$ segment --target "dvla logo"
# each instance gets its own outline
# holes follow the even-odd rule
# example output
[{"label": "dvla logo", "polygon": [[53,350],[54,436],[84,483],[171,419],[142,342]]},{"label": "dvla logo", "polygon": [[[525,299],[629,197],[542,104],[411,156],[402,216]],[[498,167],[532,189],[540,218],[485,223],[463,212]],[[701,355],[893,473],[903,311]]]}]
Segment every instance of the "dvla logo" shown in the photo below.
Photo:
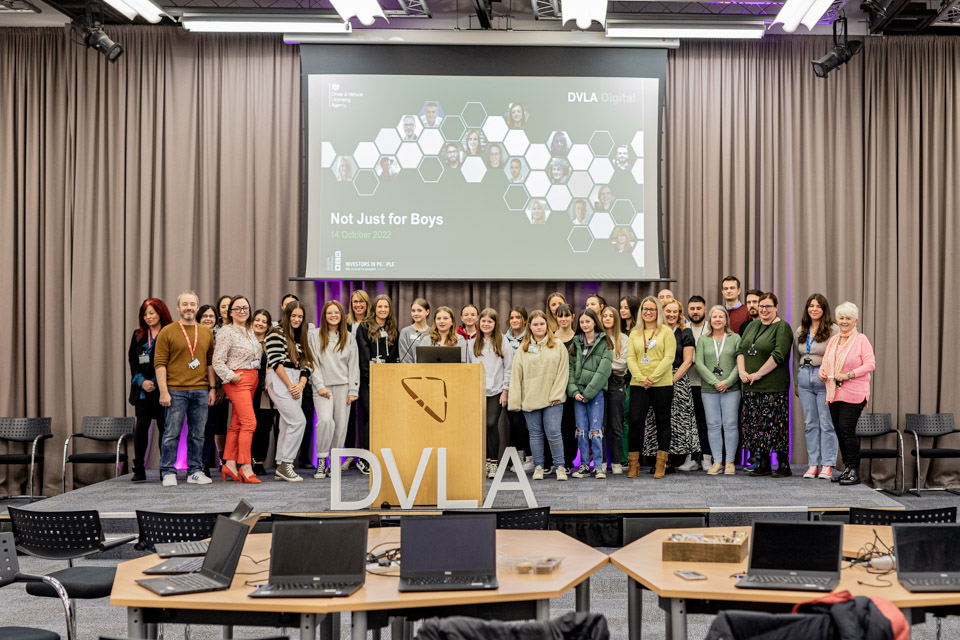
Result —
[{"label": "dvla logo", "polygon": [[426,376],[402,378],[401,384],[405,392],[431,417],[439,423],[445,422],[447,415],[447,386],[444,380],[436,377]]}]

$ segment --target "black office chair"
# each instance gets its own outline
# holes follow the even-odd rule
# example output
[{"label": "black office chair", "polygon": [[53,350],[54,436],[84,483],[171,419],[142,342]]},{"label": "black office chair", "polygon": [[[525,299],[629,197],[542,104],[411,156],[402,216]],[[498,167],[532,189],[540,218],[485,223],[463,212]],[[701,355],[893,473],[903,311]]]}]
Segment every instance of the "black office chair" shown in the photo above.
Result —
[{"label": "black office chair", "polygon": [[[910,454],[916,458],[916,469],[915,492],[917,496],[921,497],[921,490],[943,490],[959,495],[958,491],[952,488],[944,487],[925,487],[921,489],[920,473],[920,459],[952,459],[960,458],[960,449],[954,448],[943,448],[937,446],[939,438],[957,432],[955,427],[953,414],[941,413],[943,414],[906,414],[906,421],[905,432],[913,435],[915,440],[915,447]],[[920,448],[920,438],[932,438],[932,448]]]},{"label": "black office chair", "polygon": [[34,498],[34,488],[35,466],[37,461],[43,462],[42,441],[52,437],[51,426],[51,418],[5,418],[0,418],[0,440],[24,443],[31,443],[30,453],[12,453],[0,454],[0,465],[29,465],[29,496],[25,495],[7,496],[3,499],[28,497],[32,502]]},{"label": "black office chair", "polygon": [[[874,488],[879,491],[885,491],[899,496],[903,495],[905,484],[905,462],[903,440],[902,435],[898,429],[893,428],[891,414],[887,413],[878,414],[861,414],[856,429],[856,436],[861,439],[865,438],[869,439],[870,448],[861,448],[860,458],[870,460],[868,477],[872,477],[872,463],[874,459],[893,459],[899,461],[901,485],[899,492],[887,490],[878,487]],[[891,434],[896,434],[896,448],[872,448],[874,439]],[[897,468],[895,461],[895,470],[894,487],[896,486]]]},{"label": "black office chair", "polygon": [[[42,512],[10,507],[8,511],[17,550],[28,555],[49,560],[67,560],[68,568],[47,574],[62,585],[71,600],[71,611],[73,600],[102,598],[110,595],[117,567],[74,566],[75,560],[118,547],[135,539],[133,535],[105,542],[98,511]],[[26,585],[27,594],[44,597],[59,597],[57,590],[49,584],[41,582],[32,582]],[[74,611],[74,625],[77,616]]]},{"label": "black office chair", "polygon": [[550,506],[544,507],[499,510],[489,509],[444,510],[441,515],[474,515],[478,514],[495,515],[497,520],[496,529],[543,530],[549,530]]},{"label": "black office chair", "polygon": [[156,543],[170,543],[201,540],[211,537],[219,513],[170,513],[136,510],[139,535],[135,545],[136,550],[154,552]]},{"label": "black office chair", "polygon": [[430,618],[423,621],[416,635],[416,640],[445,640],[449,638],[455,638],[459,640],[486,640],[490,638],[540,638],[608,640],[610,636],[606,618],[600,613],[591,613],[569,612],[558,618],[548,621],[507,622],[498,620],[489,620],[459,616],[440,618]]},{"label": "black office chair", "polygon": [[[0,533],[0,588],[4,587],[15,582],[32,583],[44,583],[54,590],[59,598],[64,609],[67,636],[68,640],[75,639],[75,633],[70,600],[64,588],[55,578],[48,576],[37,576],[21,573],[15,545],[13,532]],[[0,638],[7,640],[60,640],[61,636],[54,632],[27,627],[15,626],[0,626]]]},{"label": "black office chair", "polygon": [[894,523],[955,523],[957,516],[957,506],[943,508],[923,510],[888,510],[850,507],[849,512],[850,524],[863,525],[890,525]]},{"label": "black office chair", "polygon": [[[115,477],[119,476],[120,464],[127,462],[127,454],[120,451],[124,440],[133,437],[136,421],[135,417],[84,417],[81,426],[81,431],[66,438],[63,449],[62,482],[62,493],[66,493],[66,467],[67,463],[76,464],[108,464],[113,463],[115,467]],[[95,452],[67,454],[69,444],[72,438],[84,438],[102,442],[116,443],[115,452]]]}]

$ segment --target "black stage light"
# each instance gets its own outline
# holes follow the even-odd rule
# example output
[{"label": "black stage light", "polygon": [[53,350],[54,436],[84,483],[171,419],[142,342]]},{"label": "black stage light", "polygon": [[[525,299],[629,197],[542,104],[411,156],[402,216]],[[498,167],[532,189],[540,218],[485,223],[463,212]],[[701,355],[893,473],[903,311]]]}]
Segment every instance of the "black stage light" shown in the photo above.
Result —
[{"label": "black stage light", "polygon": [[[857,40],[849,41],[847,37],[847,19],[843,17],[836,20],[833,25],[833,35],[834,47],[829,53],[817,60],[812,61],[813,68],[816,76],[825,79],[831,71],[846,63],[862,49],[863,43]],[[841,29],[838,35],[838,25]]]},{"label": "black stage light", "polygon": [[74,32],[86,46],[96,50],[106,57],[109,62],[114,63],[123,53],[123,48],[109,37],[103,30],[101,23],[94,19],[88,14],[81,18],[77,18],[71,24]]}]

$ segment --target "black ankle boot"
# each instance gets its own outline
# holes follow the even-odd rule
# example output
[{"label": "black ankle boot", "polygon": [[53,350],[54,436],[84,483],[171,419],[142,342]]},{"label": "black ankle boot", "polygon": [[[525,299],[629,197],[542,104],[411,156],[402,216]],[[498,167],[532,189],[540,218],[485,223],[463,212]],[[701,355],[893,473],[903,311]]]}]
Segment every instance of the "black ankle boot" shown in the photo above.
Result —
[{"label": "black ankle boot", "polygon": [[757,468],[748,472],[748,475],[756,477],[763,476],[772,476],[772,470],[770,460],[768,456],[764,455],[760,457],[760,459]]},{"label": "black ankle boot", "polygon": [[786,454],[778,454],[778,466],[776,470],[772,475],[776,478],[788,477],[792,475],[792,471],[789,465],[789,461]]},{"label": "black ankle boot", "polygon": [[848,471],[844,475],[839,482],[841,486],[848,486],[860,484],[861,480],[858,469],[854,466],[851,466]]},{"label": "black ankle boot", "polygon": [[139,461],[134,461],[134,470],[132,480],[132,482],[142,482],[146,480],[145,469],[143,463]]},{"label": "black ankle boot", "polygon": [[258,476],[262,475],[266,475],[265,469],[262,463],[252,463],[252,467],[254,474]]},{"label": "black ankle boot", "polygon": [[846,477],[849,473],[851,469],[850,467],[846,467],[843,472],[839,473],[834,472],[834,474],[831,479],[831,483],[838,483]]}]

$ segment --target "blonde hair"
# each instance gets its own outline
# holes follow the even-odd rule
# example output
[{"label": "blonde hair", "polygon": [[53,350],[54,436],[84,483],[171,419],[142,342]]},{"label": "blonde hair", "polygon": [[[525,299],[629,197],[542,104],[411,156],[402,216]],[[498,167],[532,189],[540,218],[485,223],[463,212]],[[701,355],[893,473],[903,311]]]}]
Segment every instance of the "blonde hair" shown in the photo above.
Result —
[{"label": "blonde hair", "polygon": [[551,333],[558,329],[558,324],[556,321],[556,317],[550,309],[550,301],[555,297],[560,298],[562,305],[567,302],[564,294],[560,292],[556,291],[547,295],[545,299],[545,309],[544,311],[548,326],[548,332]]},{"label": "blonde hair", "polygon": [[[451,307],[445,306],[439,306],[434,313],[434,321],[430,329],[429,336],[433,345],[450,346],[457,346],[457,335],[456,326],[454,323],[454,313]],[[440,333],[436,325],[437,316],[441,313],[445,313],[450,317],[451,325],[443,343],[441,343]]]},{"label": "blonde hair", "polygon": [[664,323],[663,309],[658,299],[653,296],[648,296],[643,298],[639,306],[639,315],[633,328],[630,333],[640,331],[642,336],[642,332],[645,328],[645,322],[642,316],[642,308],[645,303],[652,302],[656,305],[657,311],[657,317],[654,329],[654,334],[656,334]]},{"label": "blonde hair", "polygon": [[491,336],[491,345],[497,357],[503,357],[501,326],[499,320],[496,310],[488,307],[479,312],[476,336],[474,340],[474,346],[473,350],[474,356],[481,357],[485,344],[485,337],[483,333],[479,328],[479,320],[483,318],[491,318],[494,322],[494,327]]},{"label": "blonde hair", "polygon": [[[622,334],[620,325],[621,321],[619,314],[619,310],[607,304],[601,311],[599,315],[600,321],[599,329],[603,331],[607,338],[608,347],[615,352],[615,356],[619,354],[620,344]],[[609,331],[603,324],[603,316],[609,310],[614,319],[613,326]]]},{"label": "blonde hair", "polygon": [[[538,318],[542,318],[548,322],[548,316],[544,311],[538,310],[534,310],[529,314],[526,331],[521,342],[520,349],[528,353],[530,344],[533,340],[530,325],[532,321]],[[549,321],[548,323],[548,330],[546,336],[546,348],[554,348],[557,342],[549,328]],[[552,295],[547,298],[552,297]]]},{"label": "blonde hair", "polygon": [[[348,327],[354,324],[361,323],[372,313],[371,299],[364,289],[357,289],[350,293],[349,304],[350,309],[347,318]],[[366,316],[362,318],[357,318],[354,313],[352,303],[355,297],[358,297],[366,303]]]},{"label": "blonde hair", "polygon": [[664,309],[668,306],[672,304],[676,304],[679,309],[678,323],[678,327],[682,330],[686,329],[686,325],[684,313],[683,306],[679,301],[674,298],[669,298],[663,302],[662,307]]}]

